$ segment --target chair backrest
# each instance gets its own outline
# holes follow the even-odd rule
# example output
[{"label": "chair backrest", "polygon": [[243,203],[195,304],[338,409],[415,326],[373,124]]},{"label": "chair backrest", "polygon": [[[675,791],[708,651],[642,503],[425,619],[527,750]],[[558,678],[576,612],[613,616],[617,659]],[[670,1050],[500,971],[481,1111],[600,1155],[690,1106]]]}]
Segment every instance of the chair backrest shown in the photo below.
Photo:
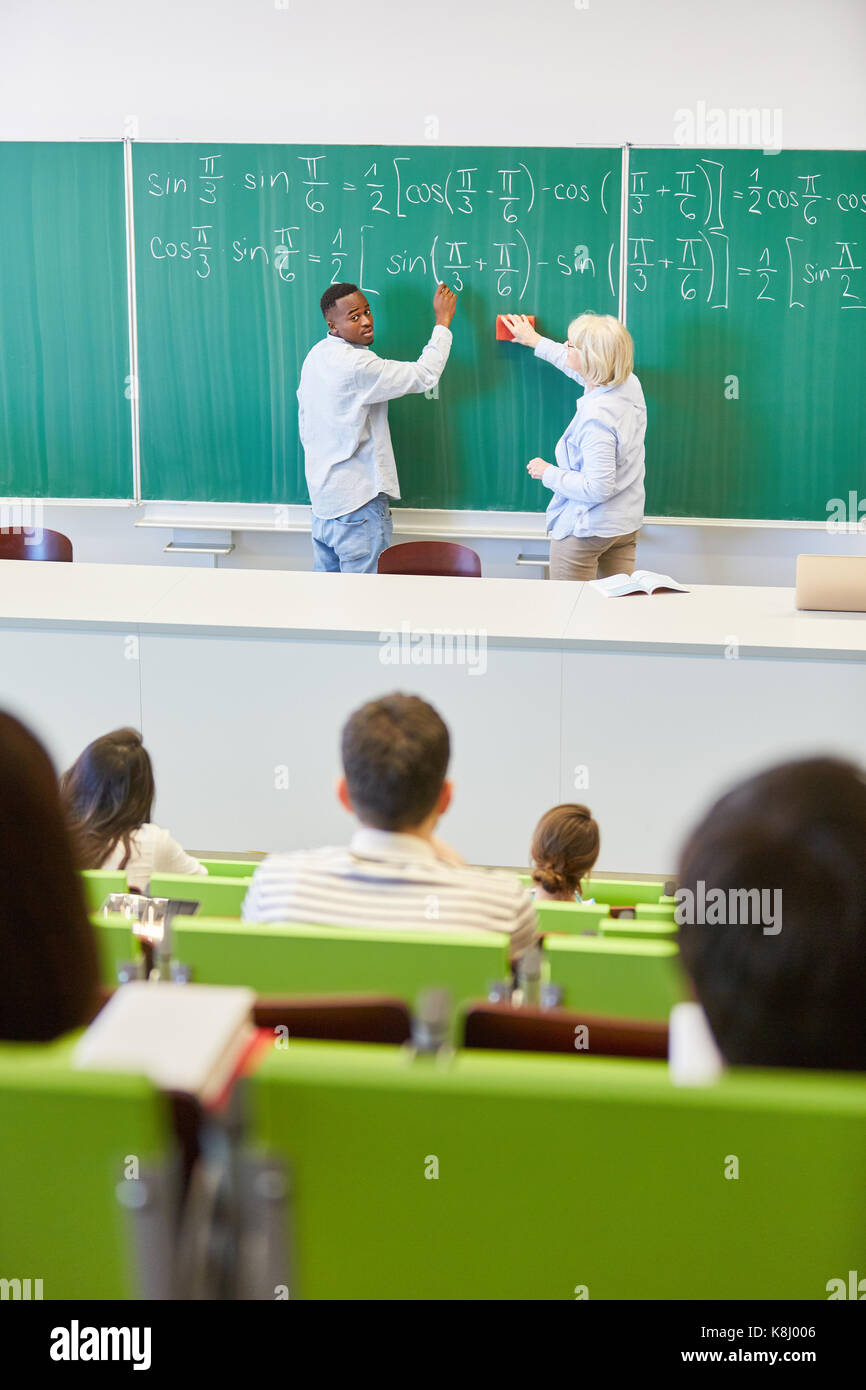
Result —
[{"label": "chair backrest", "polygon": [[464,577],[481,577],[481,563],[479,555],[469,547],[456,543],[440,541],[420,541],[399,544],[388,548],[378,558],[378,574],[389,574]]},{"label": "chair backrest", "polygon": [[197,983],[245,985],[261,995],[287,994],[297,996],[369,993],[397,998],[413,1008],[421,991],[433,987],[447,988],[455,1005],[486,997],[488,985],[509,975],[507,936],[497,933],[443,930],[429,931],[405,929],[374,930],[299,924],[243,924],[196,917],[176,917],[172,925],[173,958],[192,969],[192,979]]},{"label": "chair backrest", "polygon": [[[678,928],[675,918],[675,906],[673,900],[669,903],[637,903],[632,909],[611,907],[611,916],[600,922],[600,934],[606,938],[676,941]],[[623,916],[624,912],[632,915]]]},{"label": "chair backrest", "polygon": [[129,919],[118,913],[111,913],[106,917],[101,913],[92,913],[90,919],[95,929],[98,946],[100,969],[100,982],[106,986],[115,986],[118,982],[118,972],[122,966],[138,960],[140,953],[140,944],[135,936]]},{"label": "chair backrest", "polygon": [[[636,906],[641,904],[656,905],[661,901],[670,903],[672,910],[675,905],[675,899],[663,899],[664,882],[660,881],[638,881],[605,879],[591,876],[584,880],[583,889],[585,896],[607,906],[622,907]],[[518,877],[523,886],[532,887],[532,878],[530,874],[521,873]]]},{"label": "chair backrest", "polygon": [[638,921],[648,921],[667,922],[676,925],[675,915],[676,905],[675,901],[661,901],[655,904],[639,903],[635,904],[635,916]]},{"label": "chair backrest", "polygon": [[540,932],[568,933],[578,935],[587,933],[596,934],[601,930],[602,923],[609,917],[609,905],[600,903],[594,904],[579,904],[575,902],[562,902],[550,900],[536,900],[535,907]]},{"label": "chair backrest", "polygon": [[313,995],[300,998],[293,996],[271,996],[257,999],[252,1013],[256,1027],[272,1030],[286,1028],[286,1037],[364,1043],[401,1044],[411,1039],[411,1014],[405,1003],[399,999],[373,995]]},{"label": "chair backrest", "polygon": [[249,879],[228,876],[206,875],[154,874],[150,881],[150,896],[199,901],[198,915],[239,919],[243,902],[249,887]]},{"label": "chair backrest", "polygon": [[126,872],[119,870],[82,870],[81,874],[88,911],[93,912],[100,908],[110,894],[129,892]]},{"label": "chair backrest", "polygon": [[271,1049],[251,1087],[253,1122],[259,1144],[290,1167],[293,1198],[286,1225],[296,1268],[290,1296],[311,1299],[688,1299],[825,1299],[829,1280],[860,1268],[866,1233],[866,1077],[781,1072],[729,1073],[713,1088],[674,1087],[663,1062],[493,1053],[464,1050],[445,1067],[407,1059],[403,1049],[299,1042],[284,1050]]},{"label": "chair backrest", "polygon": [[674,940],[677,930],[673,907],[639,903],[632,907],[618,907],[603,903],[580,903],[537,900],[535,906],[539,929],[543,933],[567,933],[573,935],[598,935],[614,938],[622,938]]},{"label": "chair backrest", "polygon": [[73,548],[70,539],[63,534],[52,530],[44,530],[31,536],[21,533],[16,534],[6,531],[0,531],[0,560],[47,561],[71,562],[73,558]]},{"label": "chair backrest", "polygon": [[133,1176],[129,1159],[138,1159],[142,1177],[149,1164],[163,1161],[168,1149],[168,1115],[164,1101],[145,1078],[74,1070],[70,1062],[74,1037],[40,1045],[0,1044],[0,1246],[3,1278],[15,1280],[42,1279],[41,1296],[47,1300],[126,1299],[142,1296],[134,1268],[129,1212],[117,1200],[125,1181]]},{"label": "chair backrest", "polygon": [[544,939],[544,955],[551,982],[564,990],[563,1006],[572,1011],[614,1018],[666,1021],[674,1004],[690,997],[676,943],[663,940],[612,939],[600,937],[550,935]]},{"label": "chair backrest", "polygon": [[[190,968],[194,982],[248,986],[261,996],[280,994],[295,996],[371,993],[397,998],[412,1008],[423,988],[447,987],[456,1006],[485,999],[490,985],[509,976],[507,937],[498,933],[340,928],[306,924],[253,924],[197,916],[176,916],[171,927],[173,959]],[[563,989],[563,1006],[575,1012],[620,1019],[666,1021],[674,1004],[690,997],[674,941],[641,937],[547,935],[544,939],[544,969],[551,982]],[[107,985],[117,984],[118,966],[136,958],[139,950],[128,921],[119,916],[93,917],[100,943],[101,979]],[[641,923],[622,924],[638,931]]]},{"label": "chair backrest", "polygon": [[677,927],[673,919],[631,919],[610,917],[600,922],[600,935],[606,939],[657,940],[677,942]]},{"label": "chair backrest", "polygon": [[213,876],[249,879],[259,865],[259,861],[237,860],[200,859],[200,863],[208,870],[208,874]]},{"label": "chair backrest", "polygon": [[559,1008],[544,1009],[524,1006],[517,1008],[506,1002],[474,1005],[465,1012],[463,1027],[463,1047],[514,1051],[563,1052],[576,1058],[596,1056],[634,1057],[664,1059],[668,1054],[668,1024],[662,1021],[613,1019],[575,1013]]},{"label": "chair backrest", "polygon": [[619,880],[590,877],[585,880],[583,890],[586,895],[613,906],[633,906],[640,903],[657,904],[664,891],[663,881]]}]

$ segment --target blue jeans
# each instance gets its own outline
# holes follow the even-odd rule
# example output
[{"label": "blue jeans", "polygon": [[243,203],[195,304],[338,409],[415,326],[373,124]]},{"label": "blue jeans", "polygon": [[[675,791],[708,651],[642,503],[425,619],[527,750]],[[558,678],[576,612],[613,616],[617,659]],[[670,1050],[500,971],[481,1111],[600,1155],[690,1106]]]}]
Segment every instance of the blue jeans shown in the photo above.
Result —
[{"label": "blue jeans", "polygon": [[322,519],[312,514],[312,536],[315,571],[362,573],[376,573],[379,555],[391,544],[393,525],[388,496],[381,492],[377,497],[355,511],[334,519]]}]

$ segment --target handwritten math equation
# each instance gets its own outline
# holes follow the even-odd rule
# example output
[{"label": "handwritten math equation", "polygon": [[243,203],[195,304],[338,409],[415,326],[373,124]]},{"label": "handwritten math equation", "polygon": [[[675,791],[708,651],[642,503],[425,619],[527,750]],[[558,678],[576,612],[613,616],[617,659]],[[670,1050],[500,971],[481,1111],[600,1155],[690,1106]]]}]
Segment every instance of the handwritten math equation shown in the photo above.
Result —
[{"label": "handwritten math equation", "polygon": [[[825,175],[806,170],[782,186],[769,183],[758,167],[739,187],[721,159],[702,157],[692,163],[683,162],[666,185],[641,167],[637,151],[628,178],[627,270],[629,294],[641,295],[667,281],[682,300],[723,310],[730,308],[732,294],[745,292],[757,301],[780,303],[790,309],[804,309],[815,294],[834,296],[840,309],[866,309],[866,278],[863,274],[863,246],[866,239],[866,193],[854,188],[827,188]],[[654,235],[664,205],[664,235]],[[676,208],[672,233],[667,208]],[[739,250],[748,239],[750,251]]]},{"label": "handwritten math equation", "polygon": [[[619,182],[610,168],[596,179],[540,179],[523,160],[486,170],[470,163],[442,169],[441,178],[416,178],[411,155],[378,156],[366,164],[355,180],[328,177],[328,155],[310,153],[292,156],[278,169],[227,172],[220,153],[198,156],[196,173],[187,178],[170,171],[148,171],[144,184],[147,197],[191,211],[173,235],[155,234],[145,240],[146,253],[156,262],[187,262],[198,279],[209,279],[220,257],[228,264],[268,270],[285,284],[293,284],[307,268],[331,285],[353,278],[367,294],[379,294],[366,280],[382,282],[383,277],[429,276],[437,283],[444,278],[458,292],[480,277],[494,281],[496,295],[523,300],[535,276],[605,278],[611,295],[616,295],[619,271],[616,236],[598,239],[598,213],[618,212]],[[554,205],[569,209],[569,243],[544,247],[536,244],[533,213]],[[220,232],[246,199],[259,200],[256,224],[262,226],[261,199],[277,214],[266,233]],[[433,211],[419,242],[418,209]],[[232,188],[231,208],[225,195],[228,185]]]}]

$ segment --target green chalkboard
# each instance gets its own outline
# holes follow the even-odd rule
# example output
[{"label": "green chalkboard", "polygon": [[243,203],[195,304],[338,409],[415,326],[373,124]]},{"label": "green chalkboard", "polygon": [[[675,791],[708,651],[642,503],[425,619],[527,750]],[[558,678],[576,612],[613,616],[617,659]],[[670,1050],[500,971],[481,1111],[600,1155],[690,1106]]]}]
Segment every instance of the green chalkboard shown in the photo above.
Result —
[{"label": "green chalkboard", "polygon": [[0,493],[8,496],[130,498],[133,493],[128,310],[123,154],[122,143],[20,143],[0,143],[0,344]]},{"label": "green chalkboard", "polygon": [[133,154],[141,421],[142,494],[146,498],[286,503],[308,501],[297,424],[296,390],[302,359],[325,330],[317,302],[329,282],[359,282],[375,308],[377,353],[391,358],[416,358],[432,329],[432,296],[439,277],[461,291],[451,359],[433,400],[418,395],[392,403],[389,414],[405,504],[426,507],[511,510],[539,509],[547,499],[524,471],[528,457],[551,453],[574,408],[575,385],[521,348],[494,340],[497,312],[536,313],[543,331],[564,338],[569,319],[584,309],[618,312],[621,150],[617,149],[537,149],[136,144]]},{"label": "green chalkboard", "polygon": [[[329,281],[360,281],[377,313],[377,352],[414,359],[428,336],[436,278],[462,289],[453,352],[435,399],[413,396],[391,404],[392,429],[406,505],[485,510],[538,510],[547,496],[524,475],[526,458],[551,451],[574,406],[575,385],[512,344],[494,341],[495,315],[511,309],[537,314],[542,330],[558,337],[582,308],[617,313],[620,266],[620,150],[535,149],[144,144],[133,147],[143,498],[281,503],[306,501],[295,394],[301,361],[323,330],[317,299]],[[647,508],[649,515],[821,520],[864,487],[866,342],[866,155],[861,152],[631,148],[627,193],[626,314],[648,403]],[[0,143],[0,335],[0,493],[11,497],[133,497],[123,152],[122,143]]]},{"label": "green chalkboard", "polygon": [[833,499],[866,492],[866,270],[866,154],[860,152],[631,149],[629,166],[626,321],[635,339],[637,370],[647,396],[647,511],[649,515],[826,520]]}]

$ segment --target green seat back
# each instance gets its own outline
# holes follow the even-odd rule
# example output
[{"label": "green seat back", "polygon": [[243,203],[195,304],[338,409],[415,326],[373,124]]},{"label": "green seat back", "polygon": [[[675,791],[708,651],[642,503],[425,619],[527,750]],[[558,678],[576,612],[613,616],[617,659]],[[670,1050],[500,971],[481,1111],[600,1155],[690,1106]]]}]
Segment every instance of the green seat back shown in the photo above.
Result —
[{"label": "green seat back", "polygon": [[126,873],[119,870],[81,870],[81,876],[83,883],[87,908],[90,913],[99,909],[110,894],[129,892]]},{"label": "green seat back", "polygon": [[601,922],[601,936],[608,940],[666,941],[675,943],[677,927],[673,922],[663,919],[638,919],[607,918]]},{"label": "green seat back", "polygon": [[141,1295],[135,1280],[128,1212],[118,1203],[116,1190],[129,1174],[130,1158],[137,1157],[142,1168],[165,1155],[167,1144],[162,1100],[143,1077],[74,1071],[69,1058],[76,1038],[68,1037],[55,1044],[0,1044],[0,1244],[3,1278],[42,1279],[45,1300],[128,1299]]},{"label": "green seat back", "polygon": [[637,903],[635,908],[637,921],[649,921],[666,922],[676,926],[675,917],[675,905],[673,901],[662,899],[658,904]]},{"label": "green seat back", "polygon": [[199,862],[208,870],[208,874],[221,877],[225,877],[249,879],[257,868],[259,861],[237,860],[224,860],[200,859]]},{"label": "green seat back", "polygon": [[239,919],[243,902],[249,886],[248,880],[233,877],[193,875],[159,874],[152,877],[150,883],[150,896],[194,900],[200,902],[199,915]]},{"label": "green seat back", "polygon": [[192,968],[192,979],[199,983],[245,985],[261,995],[287,994],[380,993],[398,997],[414,1008],[419,992],[428,987],[447,987],[455,1005],[487,997],[487,985],[508,975],[508,939],[504,934],[466,931],[374,930],[298,924],[254,925],[196,918],[175,918],[173,925],[173,956]]},{"label": "green seat back", "polygon": [[[272,1049],[253,1083],[253,1121],[259,1145],[291,1166],[293,1199],[286,1222],[296,1264],[290,1299],[572,1300],[582,1285],[591,1299],[825,1299],[827,1280],[863,1266],[866,1225],[866,1077],[757,1072],[732,1074],[710,1089],[672,1087],[664,1063],[464,1051],[448,1065],[414,1060],[396,1048],[293,1042],[287,1050]],[[739,1179],[724,1177],[733,1155],[739,1162]]]},{"label": "green seat back", "polygon": [[564,1006],[572,1011],[638,1020],[666,1020],[674,1003],[689,997],[676,944],[668,941],[581,937],[550,936],[546,938],[544,947],[551,983],[561,985],[564,991]]},{"label": "green seat back", "polygon": [[661,880],[653,882],[603,879],[590,876],[583,885],[585,895],[613,906],[629,906],[641,903],[650,904],[657,904],[664,891],[664,884]]},{"label": "green seat back", "polygon": [[137,960],[140,954],[140,945],[132,931],[130,921],[120,914],[113,913],[105,917],[98,913],[93,913],[90,919],[95,929],[99,949],[100,971],[100,979],[102,984],[113,986],[117,985],[119,968],[124,964]]},{"label": "green seat back", "polygon": [[[586,897],[595,899],[598,904],[605,904],[609,906],[628,906],[640,903],[657,904],[660,899],[673,903],[673,899],[663,899],[664,881],[637,881],[602,879],[591,875],[583,881],[583,892]],[[532,887],[532,879],[530,874],[519,874],[518,879],[525,887]]]},{"label": "green seat back", "polygon": [[637,920],[607,919],[602,925],[601,936],[608,941],[619,940],[676,942],[676,929],[670,924],[662,922],[649,922]]},{"label": "green seat back", "polygon": [[599,933],[601,921],[609,916],[609,908],[608,904],[584,904],[542,900],[534,902],[540,932],[566,932],[574,934],[591,933]]}]

